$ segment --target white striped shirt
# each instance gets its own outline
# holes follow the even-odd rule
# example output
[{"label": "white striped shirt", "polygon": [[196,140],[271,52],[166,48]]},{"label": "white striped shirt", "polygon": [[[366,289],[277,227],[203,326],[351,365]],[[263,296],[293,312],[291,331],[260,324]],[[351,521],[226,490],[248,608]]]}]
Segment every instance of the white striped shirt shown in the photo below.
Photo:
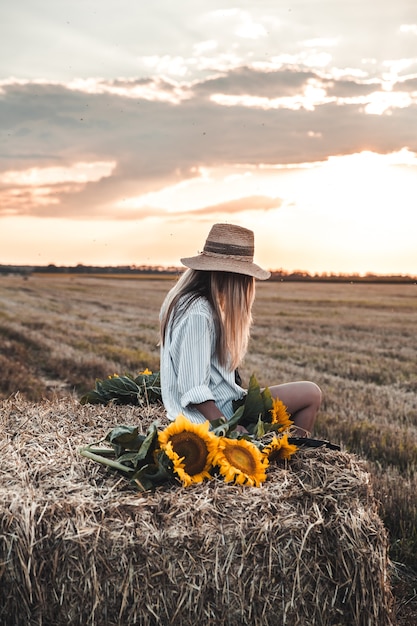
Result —
[{"label": "white striped shirt", "polygon": [[246,394],[245,390],[235,383],[235,374],[220,364],[215,352],[216,340],[216,329],[210,304],[204,297],[200,297],[191,303],[184,313],[177,313],[170,319],[166,332],[164,343],[161,347],[161,363],[160,367],[162,398],[169,419],[173,420],[181,413],[193,423],[203,423],[206,418],[191,405],[213,400],[224,416],[229,419],[233,416],[232,400],[240,399]]}]

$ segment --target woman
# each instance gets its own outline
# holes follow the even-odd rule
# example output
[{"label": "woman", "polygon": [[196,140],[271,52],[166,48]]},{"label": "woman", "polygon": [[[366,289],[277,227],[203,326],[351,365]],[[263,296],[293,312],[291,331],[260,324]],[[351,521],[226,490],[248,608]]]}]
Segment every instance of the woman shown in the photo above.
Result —
[{"label": "woman", "polygon": [[[237,381],[236,370],[247,350],[252,320],[252,309],[255,293],[255,278],[265,280],[271,275],[253,262],[254,248],[254,236],[252,231],[232,224],[215,224],[211,229],[202,252],[194,257],[180,259],[182,263],[188,268],[168,294],[162,307],[160,316],[161,328],[161,376],[162,398],[169,418],[173,420],[181,413],[194,423],[223,418],[230,419],[233,414],[232,401],[242,399],[246,392]],[[297,430],[296,436],[310,436],[317,413],[321,403],[321,391],[315,383],[305,381],[269,386],[272,397],[278,397],[285,404]]]}]

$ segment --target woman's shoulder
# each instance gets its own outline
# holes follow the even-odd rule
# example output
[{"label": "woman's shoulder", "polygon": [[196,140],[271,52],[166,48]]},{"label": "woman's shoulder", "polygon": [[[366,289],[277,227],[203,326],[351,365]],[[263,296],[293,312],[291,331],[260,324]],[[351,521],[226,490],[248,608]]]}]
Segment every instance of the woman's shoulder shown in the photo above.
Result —
[{"label": "woman's shoulder", "polygon": [[173,313],[170,318],[170,325],[173,330],[187,329],[200,327],[201,323],[202,323],[214,332],[214,324],[213,313],[210,305],[206,298],[202,297],[191,299],[185,297],[180,299]]},{"label": "woman's shoulder", "polygon": [[212,318],[213,314],[211,306],[207,299],[203,296],[191,297],[186,295],[182,297],[179,303],[179,308],[187,315],[203,315]]}]

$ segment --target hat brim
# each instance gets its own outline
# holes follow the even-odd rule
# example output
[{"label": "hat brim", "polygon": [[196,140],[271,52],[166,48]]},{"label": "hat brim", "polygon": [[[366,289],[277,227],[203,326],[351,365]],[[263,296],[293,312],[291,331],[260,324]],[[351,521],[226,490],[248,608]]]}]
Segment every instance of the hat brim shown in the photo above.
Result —
[{"label": "hat brim", "polygon": [[245,261],[237,259],[211,256],[201,254],[196,256],[180,259],[181,263],[190,269],[206,271],[219,271],[235,273],[247,275],[263,280],[270,278],[271,274],[269,271],[263,269],[253,262]]}]

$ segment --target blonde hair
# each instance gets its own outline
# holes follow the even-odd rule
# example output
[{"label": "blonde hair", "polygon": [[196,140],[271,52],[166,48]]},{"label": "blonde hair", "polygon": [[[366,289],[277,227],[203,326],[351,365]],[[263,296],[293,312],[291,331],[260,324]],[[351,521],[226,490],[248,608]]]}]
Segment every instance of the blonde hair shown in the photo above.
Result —
[{"label": "blonde hair", "polygon": [[216,329],[216,354],[221,364],[233,370],[238,366],[246,353],[248,345],[252,320],[252,307],[255,295],[255,279],[251,276],[235,273],[215,271],[206,271],[187,269],[168,294],[163,306],[161,316],[161,342],[163,346],[168,326],[172,328],[173,316],[185,314],[192,302],[200,297],[206,298],[211,306]]}]

